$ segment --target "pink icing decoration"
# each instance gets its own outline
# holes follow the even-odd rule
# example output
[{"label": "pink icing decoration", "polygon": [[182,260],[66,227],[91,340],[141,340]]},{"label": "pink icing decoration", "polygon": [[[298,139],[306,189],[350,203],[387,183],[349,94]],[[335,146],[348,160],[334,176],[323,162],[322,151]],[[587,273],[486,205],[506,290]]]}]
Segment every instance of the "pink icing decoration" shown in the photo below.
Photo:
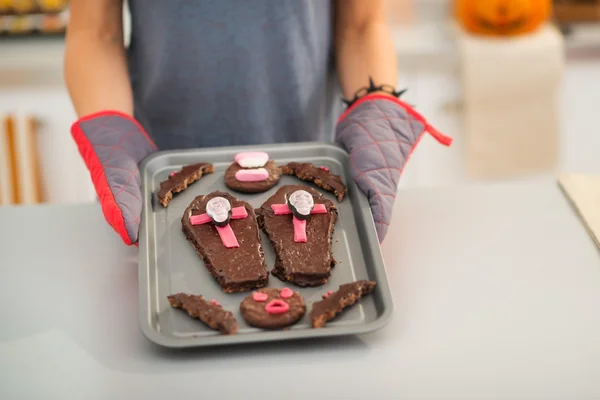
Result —
[{"label": "pink icing decoration", "polygon": [[264,152],[243,152],[236,154],[235,159],[234,157],[235,162],[243,168],[255,168],[262,167],[268,162],[269,158],[268,154]]},{"label": "pink icing decoration", "polygon": [[323,204],[315,204],[313,209],[311,212],[311,214],[325,214],[327,213],[327,209],[325,205]]},{"label": "pink icing decoration", "polygon": [[285,299],[292,297],[294,294],[292,290],[286,287],[287,288],[283,288],[280,292],[280,296]]},{"label": "pink icing decoration", "polygon": [[[301,220],[293,216],[294,234],[294,241],[298,243],[302,243],[307,242],[306,229],[306,220]],[[284,215],[291,214],[291,210],[289,208],[287,204],[272,204],[271,207],[275,215]],[[327,214],[327,207],[323,204],[315,204],[311,214]]]},{"label": "pink icing decoration", "polygon": [[318,168],[326,172],[329,172],[329,168],[325,166],[321,166]]},{"label": "pink icing decoration", "polygon": [[333,291],[329,290],[331,291],[328,291],[321,297],[326,298],[332,295],[333,293]]},{"label": "pink icing decoration", "polygon": [[207,223],[212,221],[212,219],[205,213],[198,215],[192,215],[190,218],[190,223],[193,225],[198,225]]},{"label": "pink icing decoration", "polygon": [[[276,215],[283,215],[290,214],[292,213],[287,204],[272,204],[271,207],[275,214]],[[315,204],[313,209],[310,214],[325,214],[327,213],[327,209],[325,205],[323,204]]]},{"label": "pink icing decoration", "polygon": [[232,229],[228,223],[228,225],[221,227],[214,225],[221,238],[223,245],[228,248],[235,248],[239,247],[239,244]]},{"label": "pink icing decoration", "polygon": [[293,219],[294,233],[294,241],[298,243],[303,243],[307,242],[306,229],[306,220],[301,220],[297,218],[294,215]]},{"label": "pink icing decoration", "polygon": [[282,215],[291,214],[292,212],[289,208],[287,204],[272,204],[271,207],[275,214],[276,215]]},{"label": "pink icing decoration", "polygon": [[172,177],[177,174],[177,171],[174,171],[170,173],[169,176]]},{"label": "pink icing decoration", "polygon": [[287,302],[280,300],[273,300],[270,302],[265,306],[265,310],[270,314],[281,314],[286,312],[289,311],[289,305]]},{"label": "pink icing decoration", "polygon": [[[229,224],[222,227],[215,226],[224,246],[228,248],[235,248],[239,247],[239,243],[238,243],[234,233]],[[204,213],[203,214],[190,216],[190,224],[195,225],[205,224],[213,221],[208,214]],[[231,219],[242,219],[247,217],[248,215],[246,208],[242,206],[232,208],[231,213],[232,211]]]},{"label": "pink icing decoration", "polygon": [[232,212],[231,219],[242,219],[247,217],[248,215],[246,208],[243,206],[238,206],[240,207],[235,207],[231,210]]},{"label": "pink icing decoration", "polygon": [[255,291],[254,293],[253,291],[253,300],[257,302],[263,302],[267,300],[268,299],[268,295],[266,293],[260,292]]},{"label": "pink icing decoration", "polygon": [[210,304],[217,306],[221,306],[220,305],[216,300],[212,299],[210,300]]},{"label": "pink icing decoration", "polygon": [[259,168],[255,169],[241,169],[236,172],[235,177],[238,181],[243,182],[252,182],[263,181],[268,179],[269,175],[268,171],[263,168]]},{"label": "pink icing decoration", "polygon": [[[204,213],[199,215],[193,215],[189,218],[192,225],[198,225],[208,223],[212,221],[212,220],[208,214]],[[247,217],[248,215],[246,208],[242,206],[238,207],[234,207],[231,211],[232,211],[231,219],[242,219]]]}]

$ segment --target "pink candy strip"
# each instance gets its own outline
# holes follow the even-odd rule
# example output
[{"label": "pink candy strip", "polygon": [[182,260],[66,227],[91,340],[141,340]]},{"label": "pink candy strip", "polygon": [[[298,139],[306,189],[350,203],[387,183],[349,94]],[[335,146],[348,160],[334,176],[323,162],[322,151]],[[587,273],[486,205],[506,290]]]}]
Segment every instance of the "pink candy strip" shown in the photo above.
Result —
[{"label": "pink candy strip", "polygon": [[[198,215],[194,215],[190,217],[190,224],[195,225],[205,224],[210,222],[213,220],[205,213]],[[246,208],[242,206],[238,207],[232,208],[232,214],[231,219],[242,219],[247,217],[248,215]]]},{"label": "pink candy strip", "polygon": [[232,208],[232,212],[231,219],[242,219],[247,217],[248,215],[246,208],[243,206],[239,206],[241,207],[236,207]]},{"label": "pink candy strip", "polygon": [[272,301],[268,303],[265,307],[265,311],[266,311],[270,314],[281,314],[286,312],[289,311],[289,305],[287,302],[280,300],[272,300]]},{"label": "pink candy strip", "polygon": [[252,293],[253,297],[253,300],[257,302],[263,302],[267,300],[268,299],[268,295],[265,293],[256,291]]},{"label": "pink candy strip", "polygon": [[306,220],[301,220],[297,218],[294,215],[293,219],[294,233],[294,241],[298,243],[303,243],[307,242],[306,229]]},{"label": "pink candy strip", "polygon": [[192,215],[190,218],[190,222],[192,225],[196,225],[205,224],[212,221],[212,219],[205,213],[198,215]]},{"label": "pink candy strip", "polygon": [[311,210],[311,214],[325,214],[327,213],[327,209],[325,205],[323,204],[314,204],[314,207],[312,211]]},{"label": "pink candy strip", "polygon": [[286,287],[287,288],[283,288],[280,292],[280,296],[285,299],[292,297],[294,294],[294,292],[290,289]]},{"label": "pink candy strip", "polygon": [[235,177],[237,181],[244,182],[254,182],[263,181],[268,179],[269,175],[268,171],[263,168],[259,168],[255,169],[241,169],[236,172]]},{"label": "pink candy strip", "polygon": [[[271,207],[275,214],[276,215],[284,215],[292,213],[287,204],[272,204]],[[327,213],[327,209],[325,205],[323,204],[315,204],[313,209],[310,214],[325,214]]]},{"label": "pink candy strip", "polygon": [[[306,229],[306,220],[301,220],[293,216],[294,234],[294,241],[298,243],[303,243],[307,242]],[[276,215],[284,215],[292,213],[287,204],[272,204],[271,207],[275,214]],[[323,204],[315,204],[311,214],[327,214],[327,207]]]},{"label": "pink candy strip", "polygon": [[276,215],[284,215],[292,213],[287,204],[272,204],[271,207],[275,214]]},{"label": "pink candy strip", "polygon": [[239,244],[234,233],[229,224],[228,225],[221,227],[215,225],[216,230],[219,234],[223,244],[227,248],[235,248],[239,247]]}]

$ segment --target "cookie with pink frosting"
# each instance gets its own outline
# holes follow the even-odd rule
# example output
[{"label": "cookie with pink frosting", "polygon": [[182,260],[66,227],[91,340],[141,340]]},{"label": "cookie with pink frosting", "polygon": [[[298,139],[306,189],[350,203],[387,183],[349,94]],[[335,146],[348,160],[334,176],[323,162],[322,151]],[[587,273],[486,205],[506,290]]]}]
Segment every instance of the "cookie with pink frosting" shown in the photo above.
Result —
[{"label": "cookie with pink frosting", "polygon": [[242,152],[235,155],[234,163],[229,166],[225,173],[224,179],[226,186],[235,191],[245,193],[257,193],[264,192],[268,190],[278,183],[281,175],[281,171],[275,162],[269,159],[269,155],[264,152]]},{"label": "cookie with pink frosting", "polygon": [[240,312],[245,321],[250,325],[258,328],[267,329],[281,329],[292,325],[298,322],[304,315],[306,311],[306,307],[304,299],[299,293],[287,288],[280,289],[276,288],[263,288],[255,291],[248,295],[240,304]]}]

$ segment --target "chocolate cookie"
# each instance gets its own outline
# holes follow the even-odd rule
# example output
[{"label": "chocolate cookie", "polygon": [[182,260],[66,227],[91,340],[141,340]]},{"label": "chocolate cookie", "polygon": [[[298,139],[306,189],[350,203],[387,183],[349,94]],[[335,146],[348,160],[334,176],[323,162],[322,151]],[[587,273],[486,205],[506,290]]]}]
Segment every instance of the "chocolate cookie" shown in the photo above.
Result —
[{"label": "chocolate cookie", "polygon": [[268,161],[265,165],[257,170],[256,175],[261,179],[254,181],[247,181],[239,180],[240,175],[240,171],[246,172],[250,173],[250,170],[241,167],[236,163],[231,164],[225,172],[224,181],[226,186],[235,191],[245,193],[257,193],[264,192],[268,190],[278,183],[281,173],[279,168],[274,161]]},{"label": "chocolate cookie", "polygon": [[201,295],[191,295],[183,293],[180,293],[168,296],[169,303],[174,308],[184,309],[190,317],[198,319],[212,329],[217,330],[225,334],[235,334],[238,329],[237,323],[232,313],[223,309],[215,300],[207,301]]},{"label": "chocolate cookie", "polygon": [[243,317],[247,323],[255,327],[266,329],[277,329],[286,327],[295,324],[304,316],[306,309],[304,299],[298,292],[294,292],[288,288],[281,289],[273,288],[264,288],[256,291],[247,296],[240,304],[240,310]]},{"label": "chocolate cookie", "polygon": [[186,189],[191,184],[198,180],[205,174],[212,173],[214,172],[214,168],[213,164],[207,163],[198,163],[192,165],[184,166],[180,171],[171,173],[168,179],[160,183],[160,188],[157,194],[159,201],[163,207],[167,207],[169,203],[172,199],[174,194],[178,193]]},{"label": "chocolate cookie", "polygon": [[281,167],[282,174],[293,175],[302,180],[312,182],[319,187],[330,192],[334,193],[338,200],[341,201],[347,192],[347,188],[342,181],[341,177],[337,175],[333,175],[328,168],[323,166],[317,167],[310,163],[303,163],[291,162]]},{"label": "chocolate cookie", "polygon": [[235,191],[246,193],[257,193],[266,191],[273,187],[280,179],[281,172],[275,162],[269,160],[269,155],[264,152],[243,152],[236,154],[234,163],[225,171],[224,182],[229,188]]},{"label": "chocolate cookie", "polygon": [[249,204],[223,192],[214,192],[208,195],[196,197],[186,209],[182,218],[182,229],[186,238],[202,258],[206,267],[226,293],[240,292],[262,287],[268,283],[268,272],[265,261],[259,229],[253,208]]},{"label": "chocolate cookie", "polygon": [[326,322],[332,319],[346,308],[351,306],[363,296],[372,293],[377,283],[373,281],[361,280],[355,282],[341,285],[337,292],[329,292],[324,295],[321,301],[314,303],[310,315],[311,323],[313,328],[320,328],[324,326]]},{"label": "chocolate cookie", "polygon": [[287,185],[282,187],[257,210],[258,223],[268,236],[274,248],[276,255],[276,259],[272,274],[282,280],[291,282],[301,287],[322,285],[327,282],[335,262],[331,249],[334,227],[337,217],[337,209],[333,202],[326,198],[315,190],[306,186]]}]

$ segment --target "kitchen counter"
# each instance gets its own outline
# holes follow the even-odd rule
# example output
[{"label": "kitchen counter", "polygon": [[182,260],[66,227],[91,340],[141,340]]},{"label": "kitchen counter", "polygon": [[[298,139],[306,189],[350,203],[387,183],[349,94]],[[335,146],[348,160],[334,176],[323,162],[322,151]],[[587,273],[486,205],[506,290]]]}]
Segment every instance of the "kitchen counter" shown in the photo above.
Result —
[{"label": "kitchen counter", "polygon": [[383,248],[396,310],[390,323],[380,331],[359,337],[183,351],[164,350],[144,339],[137,325],[137,249],[124,246],[104,222],[98,205],[0,207],[0,398],[164,399],[193,398],[213,399],[268,398],[302,399],[435,397],[440,398],[532,397],[589,398],[600,396],[600,258],[598,251],[551,177],[529,180],[451,188],[426,188],[402,191],[397,199],[393,222]]}]

